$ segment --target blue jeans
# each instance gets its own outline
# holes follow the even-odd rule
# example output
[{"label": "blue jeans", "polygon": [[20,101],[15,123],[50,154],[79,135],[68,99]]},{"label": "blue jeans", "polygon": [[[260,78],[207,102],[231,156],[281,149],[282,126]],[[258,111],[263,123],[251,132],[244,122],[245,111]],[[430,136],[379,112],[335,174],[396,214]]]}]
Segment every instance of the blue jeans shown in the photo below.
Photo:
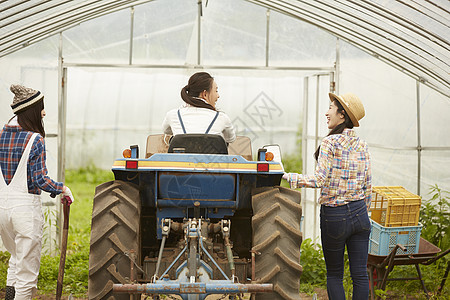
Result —
[{"label": "blue jeans", "polygon": [[320,219],[322,245],[327,271],[327,289],[329,300],[338,300],[345,299],[345,294],[343,285],[344,265],[344,254],[345,246],[347,246],[351,277],[353,281],[353,300],[367,300],[369,296],[369,281],[367,271],[368,248],[369,236],[371,228],[366,206],[364,199],[336,207],[321,206]]}]

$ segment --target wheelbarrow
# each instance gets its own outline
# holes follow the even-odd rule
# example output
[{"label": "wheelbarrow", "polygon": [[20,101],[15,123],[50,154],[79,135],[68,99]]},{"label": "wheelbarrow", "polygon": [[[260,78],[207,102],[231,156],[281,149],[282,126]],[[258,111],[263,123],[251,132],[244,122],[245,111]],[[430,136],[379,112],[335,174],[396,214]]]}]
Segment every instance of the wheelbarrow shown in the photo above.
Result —
[{"label": "wheelbarrow", "polygon": [[[424,283],[420,269],[419,264],[425,265],[429,265],[448,254],[450,251],[449,249],[437,255],[442,250],[421,237],[420,240],[418,253],[414,254],[396,254],[399,248],[406,252],[406,248],[399,244],[397,244],[387,256],[382,256],[374,255],[369,253],[368,260],[368,269],[370,284],[371,299],[374,300],[375,298],[374,286],[377,285],[380,289],[385,290],[387,281],[394,281],[419,280],[428,300],[428,291]],[[396,278],[388,278],[389,274],[393,269],[395,265],[415,265],[417,271],[418,277]],[[448,265],[438,291],[440,293],[444,285],[449,272],[450,264]],[[376,269],[377,278],[375,280],[373,275]]]}]

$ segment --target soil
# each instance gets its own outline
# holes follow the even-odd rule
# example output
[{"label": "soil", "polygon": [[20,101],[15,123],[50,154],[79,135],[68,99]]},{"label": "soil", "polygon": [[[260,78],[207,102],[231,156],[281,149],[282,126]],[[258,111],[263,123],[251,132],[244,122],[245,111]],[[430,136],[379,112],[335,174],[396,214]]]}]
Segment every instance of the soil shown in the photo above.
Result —
[{"label": "soil", "polygon": [[[328,300],[327,292],[326,289],[315,288],[316,298],[318,300]],[[43,295],[38,292],[37,296],[32,299],[35,300],[55,300],[57,296],[48,294]],[[392,295],[392,294],[388,296],[388,299],[400,299],[405,300],[403,299],[414,300],[418,297],[407,295]],[[300,293],[301,300],[312,300],[313,296],[308,295],[304,293]],[[208,300],[214,300],[223,299],[221,295],[214,296],[212,295],[205,299]],[[0,299],[5,299],[5,289],[0,289]],[[88,299],[87,294],[86,297],[82,297],[78,298],[74,297],[70,298],[73,300],[83,300]],[[250,299],[249,294],[245,294],[243,299],[246,300]],[[68,300],[69,296],[64,296],[60,299]],[[146,299],[143,296],[142,300]],[[229,299],[225,298],[224,300]],[[180,299],[182,298],[177,298]]]},{"label": "soil", "polygon": [[[55,295],[47,294],[42,295],[41,293],[40,295],[38,290],[38,295],[33,298],[33,300],[55,300],[56,298],[56,296]],[[5,289],[1,289],[0,292],[0,299],[5,299]],[[70,299],[77,300],[81,300],[88,299],[87,295],[86,297],[78,298],[73,297]],[[68,299],[68,296],[62,296],[61,299]]]},{"label": "soil", "polygon": [[[314,290],[316,294],[317,297],[315,298],[318,300],[328,300],[327,290],[325,289],[318,288],[314,288]],[[306,294],[302,293],[300,293],[300,296],[302,300],[308,300],[313,299],[313,296],[310,296]]]},{"label": "soil", "polygon": [[[321,300],[328,300],[327,293],[325,289],[322,289],[316,288],[315,291],[317,295],[316,299]],[[55,300],[57,296],[47,294],[43,295],[39,294],[39,291],[38,294],[33,300]],[[313,297],[303,293],[301,293],[301,299],[304,300],[308,300],[313,299]],[[221,299],[222,295],[214,296],[210,295],[212,296],[207,297],[207,300]],[[1,288],[0,293],[0,299],[4,299],[5,297],[5,290]],[[86,297],[78,298],[74,297],[70,299],[77,300],[81,300],[88,299],[87,295]],[[249,295],[246,294],[243,299],[250,299]],[[65,300],[68,299],[68,296],[63,296],[61,299]],[[227,297],[223,300],[228,299]]]}]

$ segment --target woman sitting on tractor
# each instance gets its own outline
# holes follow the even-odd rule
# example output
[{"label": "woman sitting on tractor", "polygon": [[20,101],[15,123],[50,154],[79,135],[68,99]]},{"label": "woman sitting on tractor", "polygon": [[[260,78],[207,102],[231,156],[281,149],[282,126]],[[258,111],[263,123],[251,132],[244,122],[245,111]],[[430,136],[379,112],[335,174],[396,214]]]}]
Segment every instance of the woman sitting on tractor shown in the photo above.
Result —
[{"label": "woman sitting on tractor", "polygon": [[186,86],[181,89],[181,98],[186,103],[178,109],[169,110],[163,122],[163,130],[165,134],[175,135],[180,134],[191,134],[195,133],[200,134],[214,134],[221,135],[227,143],[233,142],[236,138],[235,130],[230,119],[225,113],[217,111],[216,107],[216,103],[219,97],[218,88],[216,83],[211,75],[205,72],[198,72],[191,76]]}]

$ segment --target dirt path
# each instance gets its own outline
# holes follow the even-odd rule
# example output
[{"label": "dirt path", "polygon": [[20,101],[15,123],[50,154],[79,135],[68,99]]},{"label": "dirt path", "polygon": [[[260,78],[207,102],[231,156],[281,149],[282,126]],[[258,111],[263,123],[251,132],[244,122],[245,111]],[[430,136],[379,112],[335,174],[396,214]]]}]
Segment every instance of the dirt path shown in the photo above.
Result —
[{"label": "dirt path", "polygon": [[[47,294],[42,295],[38,294],[33,300],[55,300],[56,296],[55,295]],[[328,300],[326,290],[317,289],[316,291],[318,300]],[[228,296],[227,298],[222,298],[222,295],[211,295],[206,298],[206,300],[217,300],[219,299],[228,300]],[[304,300],[310,300],[314,298],[303,293],[301,293],[301,299]],[[5,290],[3,289],[1,290],[0,291],[0,299],[4,299],[5,297]],[[86,297],[77,297],[79,298],[74,297],[71,299],[76,300],[83,300],[88,299],[87,295]],[[250,298],[250,294],[245,294],[243,299],[245,300],[249,300]],[[69,296],[63,296],[62,299],[67,300]],[[141,300],[145,299],[146,298],[142,297]]]}]

